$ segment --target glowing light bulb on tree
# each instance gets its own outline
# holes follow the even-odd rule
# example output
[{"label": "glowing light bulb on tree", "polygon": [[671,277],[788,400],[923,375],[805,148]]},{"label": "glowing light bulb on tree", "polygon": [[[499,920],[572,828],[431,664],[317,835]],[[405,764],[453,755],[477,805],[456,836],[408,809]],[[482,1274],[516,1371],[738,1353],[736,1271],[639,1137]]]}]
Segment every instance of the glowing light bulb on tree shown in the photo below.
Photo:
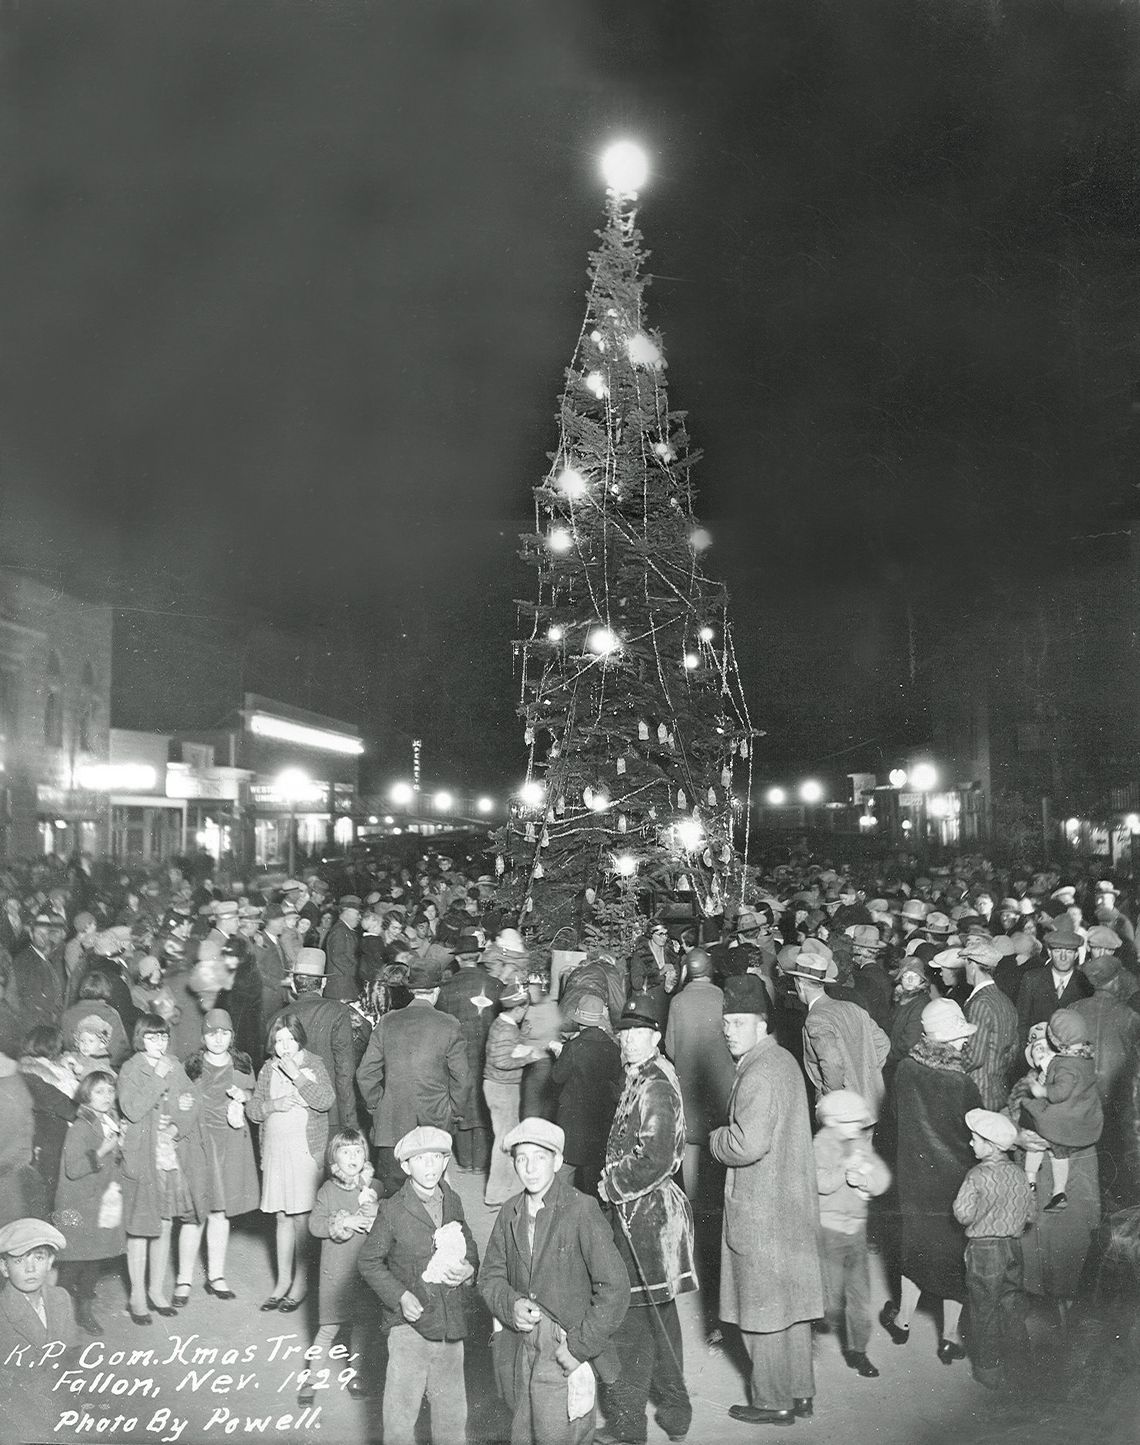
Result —
[{"label": "glowing light bulb on tree", "polygon": [[690,818],[682,820],[676,824],[674,829],[677,842],[680,848],[687,852],[695,852],[703,848],[705,841],[705,832],[697,820]]},{"label": "glowing light bulb on tree", "polygon": [[615,633],[609,628],[604,626],[593,629],[587,639],[587,646],[589,650],[599,656],[607,656],[618,650],[620,643]]},{"label": "glowing light bulb on tree", "polygon": [[547,637],[550,642],[554,643],[558,643],[563,640],[565,635],[564,630],[561,626],[555,624],[550,626],[547,631]]},{"label": "glowing light bulb on tree", "polygon": [[588,390],[599,399],[603,398],[609,393],[605,378],[601,372],[593,371],[586,376],[585,383]]},{"label": "glowing light bulb on tree", "polygon": [[557,484],[560,490],[569,498],[573,500],[578,499],[585,495],[588,489],[586,480],[576,468],[567,468],[558,477]]},{"label": "glowing light bulb on tree", "polygon": [[690,652],[685,654],[684,659],[684,665],[687,670],[694,670],[700,666],[700,657],[695,653]]},{"label": "glowing light bulb on tree", "polygon": [[620,877],[627,878],[634,876],[637,870],[637,861],[631,854],[626,853],[619,856],[615,859],[615,870]]},{"label": "glowing light bulb on tree", "polygon": [[610,799],[607,793],[601,790],[592,793],[589,799],[588,804],[589,808],[596,813],[601,813],[606,811],[610,806]]},{"label": "glowing light bulb on tree", "polygon": [[537,781],[532,781],[525,784],[520,791],[520,799],[527,808],[536,808],[541,806],[545,797],[545,790]]},{"label": "glowing light bulb on tree", "polygon": [[630,141],[621,141],[613,144],[604,152],[601,161],[602,175],[608,189],[618,197],[635,197],[646,183],[649,171],[647,155],[641,147]]},{"label": "glowing light bulb on tree", "polygon": [[556,527],[549,532],[547,539],[547,545],[552,552],[563,553],[569,551],[573,544],[572,534],[565,527]]},{"label": "glowing light bulb on tree", "polygon": [[712,543],[712,536],[705,528],[697,528],[690,534],[689,543],[692,550],[699,553],[709,548]]},{"label": "glowing light bulb on tree", "polygon": [[700,641],[704,643],[711,643],[714,639],[715,634],[713,628],[707,625],[702,627],[699,632]]}]

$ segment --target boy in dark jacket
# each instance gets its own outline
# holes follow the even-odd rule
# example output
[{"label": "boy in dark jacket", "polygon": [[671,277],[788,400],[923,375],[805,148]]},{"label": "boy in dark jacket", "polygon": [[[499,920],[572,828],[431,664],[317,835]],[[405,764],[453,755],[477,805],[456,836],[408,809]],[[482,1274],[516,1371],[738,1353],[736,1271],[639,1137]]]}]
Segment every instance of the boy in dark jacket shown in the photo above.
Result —
[{"label": "boy in dark jacket", "polygon": [[383,1438],[387,1445],[413,1445],[414,1428],[425,1393],[430,1401],[432,1445],[450,1445],[465,1438],[467,1409],[464,1382],[464,1338],[467,1332],[466,1292],[478,1266],[478,1254],[458,1196],[442,1179],[451,1157],[452,1137],[441,1129],[422,1125],[405,1134],[395,1145],[394,1156],[409,1179],[395,1195],[383,1201],[359,1256],[358,1271],[383,1305],[383,1328],[390,1333],[383,1405]]}]

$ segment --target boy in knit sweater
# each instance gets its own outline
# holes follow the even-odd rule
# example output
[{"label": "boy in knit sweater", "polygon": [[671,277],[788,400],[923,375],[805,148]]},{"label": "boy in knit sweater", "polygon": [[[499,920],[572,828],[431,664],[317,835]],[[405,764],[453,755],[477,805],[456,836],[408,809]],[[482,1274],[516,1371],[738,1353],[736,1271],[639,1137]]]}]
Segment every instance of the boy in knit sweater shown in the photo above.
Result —
[{"label": "boy in knit sweater", "polygon": [[819,1196],[821,1232],[821,1261],[826,1287],[826,1317],[831,1328],[838,1329],[841,1312],[845,1317],[845,1360],[863,1378],[876,1378],[880,1373],[865,1354],[871,1331],[870,1288],[866,1227],[868,1198],[884,1194],[892,1179],[888,1167],[872,1148],[868,1134],[875,1121],[867,1102],[855,1091],[840,1089],[821,1096],[815,1110],[822,1127],[813,1140]]},{"label": "boy in knit sweater", "polygon": [[953,1204],[954,1217],[967,1228],[965,1263],[971,1327],[970,1337],[973,1375],[978,1382],[991,1390],[1001,1386],[1003,1375],[1003,1354],[1012,1379],[1020,1376],[1029,1358],[1029,1340],[1025,1321],[1021,1237],[1036,1212],[1033,1193],[1025,1174],[1009,1157],[1019,1130],[1007,1116],[981,1109],[968,1110],[964,1119],[971,1132],[971,1146],[978,1162],[968,1173]]}]

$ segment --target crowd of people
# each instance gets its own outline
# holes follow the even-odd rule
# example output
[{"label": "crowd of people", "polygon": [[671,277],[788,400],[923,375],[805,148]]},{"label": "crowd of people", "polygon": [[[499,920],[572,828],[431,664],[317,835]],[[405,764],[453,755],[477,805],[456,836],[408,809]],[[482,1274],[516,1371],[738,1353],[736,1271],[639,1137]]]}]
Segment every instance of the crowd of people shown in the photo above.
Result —
[{"label": "crowd of people", "polygon": [[[1052,1302],[1073,1369],[1106,1339],[1134,1364],[1140,1194],[1140,972],[1130,903],[1115,881],[1087,870],[997,870],[978,857],[919,872],[911,860],[864,872],[801,859],[757,870],[732,913],[699,922],[674,906],[646,916],[643,936],[628,954],[608,948],[584,912],[582,934],[554,950],[530,944],[503,909],[494,875],[428,851],[409,863],[371,858],[301,877],[223,878],[176,866],[142,877],[38,866],[0,878],[0,1363],[23,1342],[105,1335],[95,1296],[102,1272],[125,1269],[131,1324],[175,1317],[199,1287],[220,1301],[236,1298],[225,1273],[231,1221],[259,1210],[266,1218],[274,1268],[259,1311],[292,1315],[316,1285],[319,1351],[330,1351],[375,1310],[385,1342],[385,1445],[409,1444],[425,1396],[437,1445],[465,1438],[463,1347],[477,1309],[493,1318],[492,1373],[516,1442],[644,1442],[650,1402],[670,1439],[684,1439],[692,1421],[677,1297],[701,1289],[713,1344],[737,1340],[748,1363],[748,1398],[729,1413],[751,1425],[789,1425],[813,1414],[813,1350],[837,1342],[854,1380],[875,1378],[878,1345],[908,1346],[922,1300],[933,1310],[937,1359],[968,1366],[983,1387],[1033,1393],[1059,1365],[1030,1328],[1030,1299]],[[454,1183],[459,1172],[478,1176],[494,1223],[482,1259]],[[892,1292],[876,1310],[869,1258],[880,1252]],[[348,1388],[374,1388],[365,1371]]]}]

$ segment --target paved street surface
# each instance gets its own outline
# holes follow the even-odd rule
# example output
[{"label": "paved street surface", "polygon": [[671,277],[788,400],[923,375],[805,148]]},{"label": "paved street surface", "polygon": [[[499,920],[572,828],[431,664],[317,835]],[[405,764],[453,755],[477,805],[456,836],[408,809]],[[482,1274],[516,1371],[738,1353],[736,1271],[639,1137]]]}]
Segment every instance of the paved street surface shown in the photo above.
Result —
[{"label": "paved street surface", "polygon": [[[151,1327],[134,1326],[125,1312],[125,1285],[112,1273],[100,1283],[97,1312],[105,1326],[105,1339],[89,1347],[84,1367],[67,1377],[37,1365],[7,1373],[17,1388],[6,1400],[0,1441],[179,1441],[181,1445],[256,1438],[352,1445],[381,1440],[382,1347],[367,1322],[351,1345],[362,1354],[353,1362],[374,1392],[366,1400],[353,1399],[335,1379],[317,1393],[318,1412],[299,1413],[295,1371],[305,1367],[297,1349],[308,1345],[316,1314],[262,1314],[257,1307],[272,1289],[268,1232],[256,1214],[234,1233],[228,1278],[240,1299],[222,1303],[205,1295],[199,1278],[189,1305],[173,1320],[156,1319]],[[916,1316],[909,1345],[895,1348],[876,1324],[868,1353],[883,1375],[866,1382],[845,1367],[834,1337],[816,1337],[816,1415],[788,1430],[741,1425],[726,1414],[730,1404],[746,1400],[745,1382],[732,1348],[708,1349],[705,1290],[681,1299],[687,1381],[694,1401],[691,1445],[790,1437],[804,1445],[936,1445],[955,1441],[1031,1445],[1063,1440],[1072,1445],[1133,1445],[1140,1440],[1140,1390],[1125,1391],[1096,1422],[1067,1404],[1039,1398],[1027,1403],[991,1394],[972,1381],[967,1362],[945,1367],[935,1358],[936,1326],[927,1315]],[[489,1389],[488,1319],[481,1316],[466,1352],[471,1443],[507,1438],[505,1415]],[[482,1205],[482,1180],[452,1170],[480,1248],[489,1236],[493,1215]],[[876,1309],[888,1295],[878,1257],[872,1260]],[[115,1354],[151,1348],[156,1364]],[[667,1440],[650,1413],[649,1445]],[[1038,1318],[1035,1333],[1048,1344],[1052,1327]],[[426,1415],[421,1418],[421,1436],[427,1442]]]}]

